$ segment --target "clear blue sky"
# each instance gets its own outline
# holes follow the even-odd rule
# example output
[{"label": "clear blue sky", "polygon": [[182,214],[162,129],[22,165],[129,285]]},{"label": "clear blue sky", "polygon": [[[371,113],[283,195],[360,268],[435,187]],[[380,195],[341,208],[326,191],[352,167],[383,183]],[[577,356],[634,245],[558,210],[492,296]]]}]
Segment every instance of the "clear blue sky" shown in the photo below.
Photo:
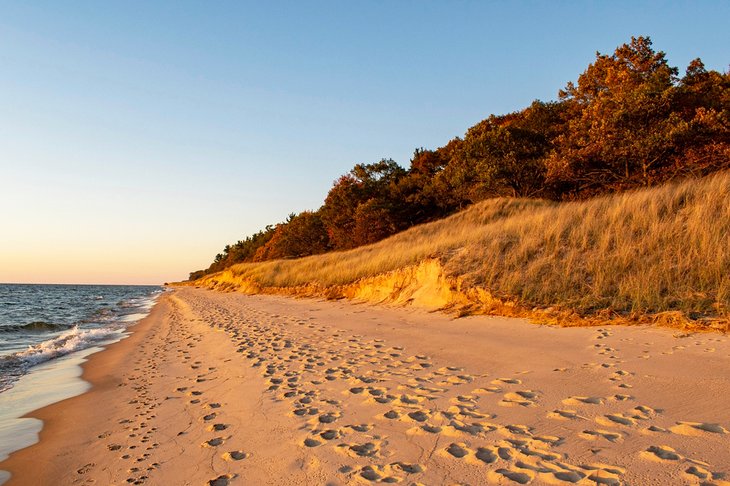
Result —
[{"label": "clear blue sky", "polygon": [[406,167],[415,147],[437,148],[491,113],[500,114],[521,109],[535,99],[552,100],[567,81],[575,80],[599,51],[608,53],[634,35],[649,35],[681,73],[692,58],[700,56],[709,68],[726,71],[730,62],[730,2],[489,2],[485,1],[175,2],[8,2],[0,3],[0,281],[154,283],[185,278],[189,271],[207,266],[220,248],[294,212],[319,208],[333,180],[356,164],[390,157]]}]

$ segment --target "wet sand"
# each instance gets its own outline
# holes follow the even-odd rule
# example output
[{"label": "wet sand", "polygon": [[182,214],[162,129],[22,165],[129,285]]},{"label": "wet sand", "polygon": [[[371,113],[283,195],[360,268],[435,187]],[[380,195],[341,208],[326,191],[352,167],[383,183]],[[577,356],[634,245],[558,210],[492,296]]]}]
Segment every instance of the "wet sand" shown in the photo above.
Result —
[{"label": "wet sand", "polygon": [[45,421],[38,444],[13,454],[0,467],[13,472],[9,484],[299,484],[397,483],[414,484],[730,484],[730,340],[719,334],[686,334],[672,330],[641,327],[562,328],[535,325],[519,319],[472,317],[453,320],[447,315],[416,310],[268,296],[249,296],[183,288],[163,295],[148,318],[136,325],[131,336],[90,357],[82,376],[94,386],[88,392],[30,414]]}]

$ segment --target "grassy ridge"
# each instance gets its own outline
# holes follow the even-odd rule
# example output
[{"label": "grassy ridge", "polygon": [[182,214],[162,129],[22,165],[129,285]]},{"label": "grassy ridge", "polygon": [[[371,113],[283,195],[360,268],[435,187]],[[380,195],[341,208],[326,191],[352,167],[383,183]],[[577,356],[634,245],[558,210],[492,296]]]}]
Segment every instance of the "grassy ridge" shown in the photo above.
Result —
[{"label": "grassy ridge", "polygon": [[670,66],[663,52],[654,50],[648,37],[631,37],[631,42],[618,47],[611,55],[597,53],[595,61],[573,82],[569,82],[553,102],[534,101],[530,106],[510,114],[492,115],[468,129],[465,134],[434,150],[416,149],[406,170],[391,159],[357,165],[336,180],[318,210],[292,214],[284,221],[224,247],[207,269],[190,272],[190,281],[237,264],[306,256],[350,249],[374,243],[418,224],[435,221],[475,203],[502,196],[571,201],[649,187],[730,169],[730,72],[708,71],[698,58],[692,61],[681,79],[677,67]]},{"label": "grassy ridge", "polygon": [[495,297],[516,301],[524,307],[554,307],[573,310],[584,316],[610,310],[621,315],[678,311],[691,318],[726,317],[730,304],[730,173],[721,173],[707,178],[577,202],[562,203],[539,200],[499,198],[485,201],[443,220],[415,227],[375,244],[351,250],[298,259],[238,264],[229,269],[233,276],[253,281],[262,287],[292,287],[313,284],[323,287],[341,285],[415,264],[429,258],[438,258],[449,276],[460,278],[465,288],[485,288]]}]

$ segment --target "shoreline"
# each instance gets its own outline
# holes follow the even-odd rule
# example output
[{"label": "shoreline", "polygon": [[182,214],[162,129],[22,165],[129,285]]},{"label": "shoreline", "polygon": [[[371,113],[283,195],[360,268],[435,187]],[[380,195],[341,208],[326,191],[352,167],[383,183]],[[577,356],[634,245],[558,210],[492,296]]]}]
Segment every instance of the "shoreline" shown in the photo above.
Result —
[{"label": "shoreline", "polygon": [[[7,440],[0,443],[0,461],[4,460],[12,453],[38,442],[38,433],[43,425],[41,421],[29,416],[33,412],[47,406],[84,393],[90,388],[90,384],[81,379],[82,366],[90,355],[102,350],[102,346],[95,346],[50,362],[43,363],[16,383],[11,389],[2,393],[2,419],[0,419],[0,436]],[[6,479],[0,470],[0,484]],[[6,439],[12,436],[13,442]]]},{"label": "shoreline", "polygon": [[[526,484],[592,482],[643,484],[649,482],[725,485],[730,463],[724,453],[730,446],[730,425],[725,414],[730,390],[730,341],[728,337],[703,334],[672,334],[672,330],[643,327],[560,328],[532,324],[520,319],[477,316],[457,319],[420,310],[273,296],[251,296],[185,288],[163,294],[147,317],[129,328],[130,336],[91,356],[83,366],[83,378],[93,387],[87,392],[28,414],[44,421],[39,443],[13,453],[0,467],[15,473],[7,484],[69,484],[85,480],[109,484],[334,484],[403,481],[429,484],[446,480],[469,483],[522,481]],[[38,457],[43,457],[48,467],[37,468]]]},{"label": "shoreline", "polygon": [[[11,474],[6,478],[0,477],[0,484],[14,484],[17,474],[13,474],[13,470],[18,469],[31,470],[34,462],[33,454],[36,448],[43,450],[62,446],[59,432],[63,430],[64,419],[70,418],[76,422],[81,421],[82,410],[90,405],[103,386],[114,379],[109,367],[118,361],[108,362],[110,360],[117,360],[135,345],[134,336],[152,323],[148,322],[157,306],[156,302],[147,316],[125,329],[123,337],[108,344],[101,343],[81,352],[88,352],[76,366],[82,370],[76,378],[82,382],[84,389],[66,398],[32,410],[19,417],[21,419],[28,418],[40,421],[40,428],[35,442],[23,448],[11,452],[8,457],[0,462],[0,471]],[[87,350],[93,350],[90,354]]]}]

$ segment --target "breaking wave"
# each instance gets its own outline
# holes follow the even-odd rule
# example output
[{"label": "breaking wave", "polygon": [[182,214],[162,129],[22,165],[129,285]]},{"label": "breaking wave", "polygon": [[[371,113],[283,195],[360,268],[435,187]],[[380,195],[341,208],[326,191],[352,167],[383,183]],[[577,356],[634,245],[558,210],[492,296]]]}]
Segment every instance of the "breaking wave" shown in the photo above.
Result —
[{"label": "breaking wave", "polygon": [[0,392],[10,387],[17,377],[25,373],[28,368],[73,352],[88,348],[102,341],[115,337],[120,337],[123,329],[102,328],[94,329],[81,329],[74,325],[74,327],[53,338],[31,346],[26,350],[17,352],[0,358]]},{"label": "breaking wave", "polygon": [[59,324],[40,321],[33,322],[21,325],[10,325],[0,326],[0,333],[19,332],[55,332],[69,329],[70,325]]}]

